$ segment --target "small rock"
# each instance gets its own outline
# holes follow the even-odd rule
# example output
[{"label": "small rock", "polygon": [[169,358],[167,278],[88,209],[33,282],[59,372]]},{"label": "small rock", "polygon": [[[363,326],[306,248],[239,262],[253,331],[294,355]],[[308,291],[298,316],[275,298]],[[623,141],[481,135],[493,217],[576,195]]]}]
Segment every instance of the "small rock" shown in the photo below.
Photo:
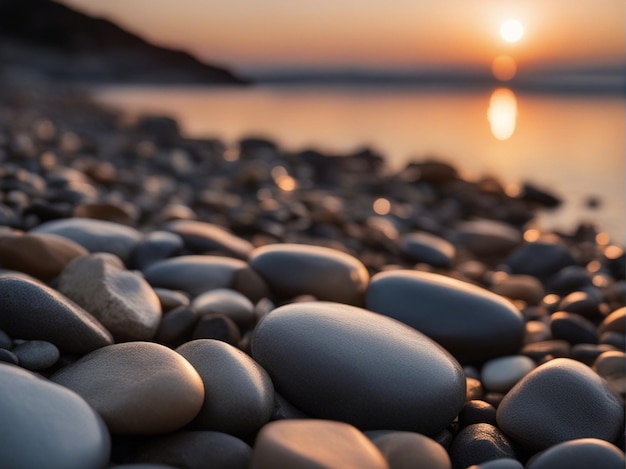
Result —
[{"label": "small rock", "polygon": [[165,313],[176,308],[189,306],[190,302],[189,297],[183,293],[179,291],[170,290],[161,288],[153,288],[154,291],[158,298],[161,305],[162,312]]},{"label": "small rock", "polygon": [[20,366],[32,371],[39,371],[47,369],[51,367],[57,362],[60,357],[60,353],[57,347],[50,342],[38,340],[29,340],[18,345],[13,348],[13,353],[18,357]]},{"label": "small rock", "polygon": [[253,303],[244,295],[234,290],[221,288],[209,291],[202,294],[194,298],[189,307],[194,310],[201,316],[208,314],[220,314],[226,316],[235,322],[240,329],[244,330],[254,325],[255,320],[254,307]]},{"label": "small rock", "polygon": [[496,416],[496,408],[487,402],[480,400],[471,400],[466,402],[459,414],[458,419],[460,427],[463,428],[470,425],[481,423],[486,423],[497,427]]},{"label": "small rock", "polygon": [[449,452],[453,469],[464,469],[469,466],[486,462],[492,460],[502,458],[514,458],[515,454],[511,444],[503,433],[495,426],[484,423],[478,423],[466,427],[460,431],[453,441]]},{"label": "small rock", "polygon": [[501,281],[491,287],[491,291],[499,295],[516,300],[521,300],[530,305],[537,305],[541,302],[545,295],[545,291],[541,283],[537,278],[527,275],[508,275]]},{"label": "small rock", "polygon": [[453,242],[458,245],[463,247],[477,255],[496,255],[507,254],[522,243],[523,239],[520,231],[509,225],[501,222],[490,220],[474,220],[459,223],[455,228],[453,236]]},{"label": "small rock", "polygon": [[325,420],[283,420],[270,423],[263,427],[255,442],[250,469],[297,468],[312,468],[317,467],[329,469],[389,469],[380,451],[362,433],[352,426],[345,423]]},{"label": "small rock", "polygon": [[519,274],[530,275],[538,278],[544,280],[551,276],[556,274],[562,269],[576,264],[574,259],[566,247],[560,244],[551,242],[538,241],[533,243],[526,243],[517,249],[507,258],[506,263],[513,274]]},{"label": "small rock", "polygon": [[175,347],[182,344],[190,339],[193,331],[197,324],[199,319],[197,312],[189,308],[180,306],[164,314],[158,328],[154,338],[155,341],[171,347]]},{"label": "small rock", "polygon": [[524,465],[516,459],[508,458],[499,458],[476,465],[469,466],[467,469],[524,469]]},{"label": "small rock", "polygon": [[487,390],[492,391],[506,393],[522,378],[535,368],[535,362],[526,356],[520,355],[495,358],[488,361],[483,365],[481,372],[482,383]]},{"label": "small rock", "polygon": [[201,254],[209,252],[214,252],[243,259],[247,259],[253,248],[252,244],[245,240],[236,236],[220,226],[214,224],[192,220],[175,220],[164,225],[163,229],[174,233],[181,237],[187,249],[194,254]]},{"label": "small rock", "polygon": [[206,314],[197,321],[192,334],[192,339],[213,339],[225,342],[235,346],[241,341],[241,332],[235,323],[229,317],[218,314]]},{"label": "small rock", "polygon": [[528,463],[526,469],[586,469],[594,467],[605,469],[623,469],[625,465],[624,453],[613,445],[603,440],[591,438],[583,438],[564,442],[553,446],[532,458]]},{"label": "small rock", "polygon": [[377,436],[371,437],[372,442],[379,450],[389,465],[389,469],[451,469],[451,464],[450,459],[445,449],[438,443],[430,438],[420,434],[411,432],[386,432]]},{"label": "small rock", "polygon": [[14,365],[18,365],[19,364],[19,360],[17,356],[11,351],[6,349],[0,349],[0,362],[6,363]]},{"label": "small rock", "polygon": [[153,263],[169,258],[182,252],[184,245],[182,238],[177,234],[164,231],[153,231],[146,235],[134,248],[130,254],[129,259],[129,265],[133,268],[143,270]]},{"label": "small rock", "polygon": [[444,239],[426,232],[417,232],[404,235],[400,241],[400,246],[403,252],[414,262],[423,262],[436,267],[449,267],[454,259],[456,253],[453,245]]},{"label": "small rock", "polygon": [[573,345],[580,344],[598,344],[598,338],[594,324],[580,315],[574,313],[560,312],[550,315],[550,327],[553,338],[557,340],[564,340]]}]

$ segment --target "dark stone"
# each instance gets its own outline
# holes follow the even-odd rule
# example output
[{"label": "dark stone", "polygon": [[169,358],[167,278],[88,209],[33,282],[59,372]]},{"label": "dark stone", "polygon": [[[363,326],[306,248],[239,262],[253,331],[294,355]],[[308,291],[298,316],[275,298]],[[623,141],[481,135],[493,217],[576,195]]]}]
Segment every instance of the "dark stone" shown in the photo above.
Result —
[{"label": "dark stone", "polygon": [[464,469],[474,464],[478,464],[495,459],[504,458],[515,458],[515,453],[511,444],[506,436],[495,426],[485,423],[478,423],[466,427],[460,431],[453,441],[449,452],[453,469]]},{"label": "dark stone", "polygon": [[249,242],[231,233],[225,229],[217,225],[205,222],[190,220],[175,220],[164,225],[163,229],[176,234],[182,238],[185,246],[192,254],[213,253],[218,253],[243,259],[247,259],[253,247]]},{"label": "dark stone", "polygon": [[130,254],[129,261],[129,266],[135,269],[144,270],[150,265],[158,261],[172,257],[182,251],[184,244],[182,238],[176,234],[164,231],[153,231],[147,235],[142,241],[137,244]]},{"label": "dark stone", "polygon": [[192,334],[192,339],[213,339],[223,341],[231,345],[236,346],[241,339],[241,334],[239,329],[232,319],[226,316],[219,314],[206,314],[198,320]]},{"label": "dark stone", "polygon": [[0,362],[9,363],[9,364],[18,365],[19,361],[18,357],[11,351],[3,348],[1,348],[0,351]]},{"label": "dark stone", "polygon": [[547,340],[545,341],[535,342],[525,345],[520,352],[523,355],[527,356],[532,359],[537,363],[541,362],[548,357],[553,358],[566,358],[571,356],[571,346],[568,341],[560,340]]},{"label": "dark stone", "polygon": [[497,426],[496,417],[496,408],[487,402],[480,400],[472,400],[465,403],[458,417],[458,421],[461,428],[463,428],[473,424],[484,423]]},{"label": "dark stone", "polygon": [[57,362],[60,357],[60,353],[57,347],[53,344],[49,342],[40,340],[30,340],[15,346],[12,352],[18,357],[20,366],[33,371],[39,371],[47,369],[51,367]]},{"label": "dark stone", "polygon": [[609,344],[588,344],[582,343],[574,346],[571,350],[571,358],[587,365],[590,366],[594,363],[598,356],[605,352],[615,351],[619,351],[619,349]]},{"label": "dark stone", "polygon": [[510,273],[531,275],[543,280],[557,273],[562,269],[576,264],[574,259],[566,247],[556,243],[544,242],[536,242],[532,243],[527,243],[518,248],[507,258],[506,263],[511,271]]},{"label": "dark stone", "polygon": [[605,441],[593,438],[585,438],[581,439],[576,439],[557,444],[533,457],[528,463],[526,469],[586,469],[595,467],[605,469],[623,469],[625,465],[624,453],[613,445]]},{"label": "dark stone", "polygon": [[595,325],[583,317],[574,313],[558,312],[550,315],[550,327],[553,338],[557,340],[564,340],[573,345],[584,343],[587,344],[597,344],[598,340]]},{"label": "dark stone", "polygon": [[182,344],[191,338],[191,335],[199,319],[198,314],[193,310],[187,307],[178,307],[164,314],[157,330],[154,340],[159,343],[173,347],[175,347]]}]

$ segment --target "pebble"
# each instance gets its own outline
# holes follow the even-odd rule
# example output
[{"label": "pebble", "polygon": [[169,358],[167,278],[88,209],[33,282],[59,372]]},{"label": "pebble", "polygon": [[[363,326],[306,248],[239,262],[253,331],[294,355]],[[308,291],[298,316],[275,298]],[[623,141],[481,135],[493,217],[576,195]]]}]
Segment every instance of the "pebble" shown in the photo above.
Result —
[{"label": "pebble", "polygon": [[526,356],[519,355],[509,356],[492,359],[486,362],[481,369],[481,380],[485,388],[490,391],[506,393],[522,378],[535,368],[536,364],[533,360]]},{"label": "pebble", "polygon": [[254,444],[250,468],[257,469],[294,468],[357,469],[390,469],[384,457],[372,442],[364,435],[351,425],[336,421],[303,419],[305,420],[285,420],[273,422],[263,427]]},{"label": "pebble", "polygon": [[153,263],[172,257],[182,252],[184,245],[184,241],[179,235],[170,232],[157,230],[149,233],[134,247],[129,256],[129,266],[135,269],[143,270]]},{"label": "pebble", "polygon": [[390,469],[451,469],[451,463],[447,452],[441,445],[432,439],[418,433],[410,432],[403,432],[389,431],[376,436],[371,436],[370,438],[386,460]]},{"label": "pebble", "polygon": [[601,323],[598,328],[598,334],[602,334],[606,332],[615,332],[619,333],[624,334],[626,333],[626,307],[622,307],[610,313]]},{"label": "pebble", "polygon": [[206,314],[199,318],[192,332],[191,339],[214,339],[225,342],[234,346],[238,345],[241,340],[241,333],[238,327],[229,317],[219,314]]},{"label": "pebble", "polygon": [[156,342],[172,347],[175,347],[182,344],[190,339],[193,331],[199,320],[199,317],[197,312],[187,307],[180,306],[164,314],[161,320],[154,338]]},{"label": "pebble", "polygon": [[256,249],[251,253],[250,266],[261,275],[268,285],[271,291],[280,298],[288,299],[303,295],[312,295],[321,300],[354,305],[362,305],[364,293],[369,279],[369,275],[365,267],[359,260],[348,254],[329,248],[317,246],[289,244],[263,246]]},{"label": "pebble", "polygon": [[476,220],[460,222],[455,227],[453,242],[478,255],[506,254],[521,244],[523,240],[520,231],[508,224],[492,220],[481,219],[483,220]]},{"label": "pebble", "polygon": [[10,336],[7,333],[0,329],[0,349],[2,349],[11,350],[13,345],[12,344],[12,340]]},{"label": "pebble", "polygon": [[153,288],[154,291],[158,298],[161,305],[162,312],[165,313],[179,307],[186,307],[190,305],[190,300],[188,296],[183,293],[179,291],[170,290],[162,288]]},{"label": "pebble", "polygon": [[70,261],[77,257],[87,255],[88,251],[78,244],[66,238],[49,234],[21,234],[0,237],[0,264],[5,268],[25,273],[43,281],[49,281],[56,277]]},{"label": "pebble", "polygon": [[486,423],[497,427],[496,416],[496,408],[487,402],[480,400],[471,400],[465,403],[458,417],[458,422],[460,427],[463,428],[473,424]]},{"label": "pebble", "polygon": [[126,270],[122,261],[113,254],[105,253],[96,253],[72,261],[64,270],[59,280],[58,290],[97,318],[111,333],[116,341],[147,340],[155,336],[161,317],[161,309],[159,299],[150,286],[140,274]]},{"label": "pebble", "polygon": [[465,379],[461,367],[448,353],[422,334],[392,319],[355,307],[329,302],[312,302],[286,305],[272,311],[257,325],[252,340],[252,356],[269,373],[276,388],[287,400],[312,417],[344,421],[363,429],[383,429],[406,430],[432,435],[444,429],[456,417],[465,400]]},{"label": "pebble", "polygon": [[603,315],[600,313],[601,295],[596,290],[595,294],[591,294],[585,291],[575,291],[562,298],[558,306],[558,309],[565,312],[576,313],[586,318],[594,319]]},{"label": "pebble", "polygon": [[564,340],[573,345],[580,344],[598,344],[598,338],[595,325],[584,317],[574,313],[562,312],[558,312],[550,315],[550,329],[553,338],[557,340]]},{"label": "pebble", "polygon": [[245,240],[237,236],[220,226],[210,223],[192,220],[175,220],[165,224],[162,229],[176,234],[181,237],[187,249],[194,254],[213,253],[217,253],[242,259],[247,259],[253,248],[252,244]]},{"label": "pebble", "polygon": [[599,340],[600,344],[610,345],[617,348],[621,350],[626,350],[626,335],[621,333],[613,332],[606,332],[601,335]]},{"label": "pebble", "polygon": [[108,221],[124,225],[131,226],[135,224],[137,217],[136,212],[130,204],[115,203],[107,202],[101,203],[91,202],[77,205],[74,209],[73,216],[79,218],[87,218]]},{"label": "pebble", "polygon": [[572,440],[555,445],[532,458],[528,463],[526,469],[586,469],[595,467],[605,469],[623,469],[625,465],[624,453],[612,444],[602,440],[593,438],[583,438]]},{"label": "pebble", "polygon": [[469,466],[467,469],[524,469],[524,465],[516,459],[508,458],[499,458],[476,465]]},{"label": "pebble", "polygon": [[605,344],[577,344],[572,347],[571,352],[571,358],[584,364],[591,367],[597,358],[597,357],[606,352],[613,351],[619,351],[619,349],[613,346]]},{"label": "pebble", "polygon": [[508,392],[498,408],[497,419],[500,430],[530,450],[540,450],[565,441],[580,438],[597,438],[613,442],[622,430],[624,422],[624,409],[622,403],[610,390],[607,383],[588,367],[576,361],[565,358],[558,358],[545,363],[529,373]]},{"label": "pebble", "polygon": [[190,363],[177,353],[163,346],[147,342],[131,342],[107,346],[88,354],[52,375],[51,380],[76,392],[95,410],[102,416],[110,432],[115,434],[148,435],[164,433],[177,430],[193,420],[200,410],[204,400],[204,387],[200,376]]},{"label": "pebble", "polygon": [[2,303],[0,310],[0,328],[13,337],[36,340],[45,340],[54,344],[62,351],[79,354],[84,354],[113,343],[112,336],[106,328],[89,313],[56,291],[40,283],[22,278],[8,276],[0,278],[0,296]]},{"label": "pebble", "polygon": [[511,303],[500,297],[479,287],[444,276],[425,272],[401,270],[379,273],[373,277],[367,290],[366,307],[373,311],[400,321],[423,333],[444,347],[463,363],[477,361],[483,361],[490,358],[516,353],[522,344],[524,332],[524,324],[521,314]]},{"label": "pebble", "polygon": [[19,364],[19,360],[17,356],[11,351],[6,349],[0,349],[0,362],[8,363],[10,364],[17,365]]},{"label": "pebble", "polygon": [[192,256],[182,256],[155,262],[142,271],[146,279],[152,286],[182,291],[192,296],[196,296],[210,290],[220,288],[230,288],[237,272],[248,267],[244,261],[237,259],[219,256],[205,256],[196,255]]},{"label": "pebble", "polygon": [[597,357],[592,367],[598,374],[600,376],[606,380],[612,390],[621,396],[622,400],[626,394],[626,354],[621,351],[609,351],[601,354]]},{"label": "pebble", "polygon": [[513,274],[519,274],[530,275],[538,278],[544,280],[556,274],[562,269],[576,264],[575,260],[566,247],[560,244],[551,242],[539,241],[538,242],[526,243],[515,250],[506,260],[506,264]]},{"label": "pebble", "polygon": [[571,356],[571,346],[568,341],[560,340],[545,340],[526,344],[519,353],[532,359],[534,362],[539,363],[543,361],[546,357],[557,358],[566,358]]},{"label": "pebble", "polygon": [[246,354],[234,347],[222,341],[207,339],[201,339],[188,342],[177,348],[176,352],[188,360],[201,376],[205,391],[204,404],[194,422],[196,428],[204,430],[212,430],[242,437],[251,436],[267,423],[272,415],[274,403],[274,390],[272,382],[266,371]]},{"label": "pebble", "polygon": [[145,464],[152,463],[166,464],[170,467],[192,469],[248,469],[251,458],[252,450],[249,445],[234,436],[214,431],[181,431],[153,439],[139,448],[132,458]]},{"label": "pebble", "polygon": [[521,300],[530,305],[537,305],[541,302],[545,295],[545,290],[541,283],[537,278],[527,275],[507,275],[500,281],[496,283],[491,287],[491,291],[499,295],[515,300]]},{"label": "pebble", "polygon": [[190,308],[196,311],[199,315],[214,314],[220,314],[226,316],[232,320],[240,329],[244,330],[254,325],[255,319],[254,304],[243,294],[231,289],[222,288],[209,291],[195,297],[191,303]]},{"label": "pebble", "polygon": [[445,268],[450,267],[455,257],[456,253],[454,245],[442,238],[426,232],[415,232],[404,235],[400,240],[400,247],[405,254],[414,262],[422,262],[437,267]]},{"label": "pebble", "polygon": [[503,458],[515,458],[515,453],[511,443],[505,435],[495,426],[485,423],[477,423],[463,428],[455,437],[450,448],[449,453],[453,469],[464,469],[471,465],[483,463],[491,460]]},{"label": "pebble", "polygon": [[101,469],[108,465],[110,450],[110,437],[100,418],[80,396],[70,390],[34,375],[17,367],[0,363],[0,436],[0,460],[3,467],[12,468],[88,469]]},{"label": "pebble", "polygon": [[61,236],[71,240],[82,246],[90,252],[103,252],[112,253],[127,262],[132,251],[142,238],[141,233],[132,227],[112,222],[85,218],[69,218],[46,222],[31,230],[30,233],[37,234],[51,234]]},{"label": "pebble", "polygon": [[22,367],[32,371],[38,371],[45,370],[53,366],[60,359],[60,353],[58,348],[53,344],[49,342],[40,340],[29,340],[15,346],[12,350],[19,360],[19,365]]}]

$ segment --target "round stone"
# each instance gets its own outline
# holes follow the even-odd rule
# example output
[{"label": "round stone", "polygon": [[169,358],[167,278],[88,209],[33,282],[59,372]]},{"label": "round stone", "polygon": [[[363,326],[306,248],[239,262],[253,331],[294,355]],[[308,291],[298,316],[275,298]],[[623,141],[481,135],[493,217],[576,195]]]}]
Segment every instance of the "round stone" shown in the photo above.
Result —
[{"label": "round stone", "polygon": [[213,289],[231,287],[235,276],[238,271],[247,268],[247,264],[242,260],[218,256],[180,256],[180,257],[158,261],[148,266],[143,272],[146,279],[153,287],[159,287],[186,292],[192,296],[196,296]]},{"label": "round stone", "polygon": [[163,313],[170,311],[179,307],[185,307],[189,306],[190,302],[188,296],[183,293],[179,291],[170,290],[161,288],[153,288],[154,291],[160,301],[161,307]]},{"label": "round stone", "polygon": [[520,231],[505,223],[489,220],[472,220],[459,223],[455,228],[453,239],[455,243],[478,255],[501,254],[506,254],[519,245],[523,240]]},{"label": "round stone", "polygon": [[175,220],[164,225],[163,229],[174,233],[182,238],[186,247],[190,252],[198,254],[209,253],[218,253],[243,259],[247,259],[253,247],[249,242],[231,233],[225,229],[217,225],[205,222],[192,220]]},{"label": "round stone", "polygon": [[235,323],[231,319],[226,316],[218,314],[204,314],[197,322],[191,335],[192,339],[216,339],[236,346],[241,340],[241,334],[239,329]]},{"label": "round stone", "polygon": [[496,416],[496,410],[494,406],[482,400],[471,400],[466,402],[458,416],[458,420],[460,427],[464,427],[475,424],[482,423],[486,423],[497,427]]},{"label": "round stone", "polygon": [[521,379],[527,374],[534,369],[536,365],[534,361],[527,356],[519,355],[513,356],[501,357],[487,361],[483,366],[481,370],[481,379],[484,386],[488,391],[492,391],[506,393]]},{"label": "round stone", "polygon": [[22,339],[43,340],[49,341],[63,351],[79,354],[87,353],[104,346],[109,345],[114,341],[106,328],[90,314],[58,292],[40,283],[23,278],[7,276],[0,278],[0,328],[11,336]]},{"label": "round stone", "polygon": [[70,261],[77,257],[87,255],[88,251],[80,245],[66,238],[50,234],[22,234],[0,237],[0,264],[5,268],[23,272],[44,281],[48,281],[56,277]]},{"label": "round stone", "polygon": [[143,270],[155,262],[169,258],[183,251],[184,243],[181,237],[174,233],[163,231],[153,231],[146,235],[135,247],[130,254],[129,261],[129,265],[133,268]]},{"label": "round stone", "polygon": [[576,264],[574,259],[566,247],[558,243],[538,241],[539,242],[526,243],[514,251],[507,259],[506,263],[513,274],[521,274],[530,275],[542,279],[546,279],[556,274],[562,269]]},{"label": "round stone", "polygon": [[598,344],[598,338],[596,329],[593,323],[587,319],[575,313],[561,312],[556,312],[550,316],[550,328],[553,338],[557,340],[564,340],[572,345],[581,344]]},{"label": "round stone", "polygon": [[449,452],[451,461],[454,468],[465,468],[474,464],[478,464],[495,459],[504,458],[514,458],[514,451],[506,436],[496,427],[492,425],[484,423],[478,423],[463,428],[457,435],[453,441]]},{"label": "round stone", "polygon": [[605,469],[623,469],[625,465],[624,453],[612,444],[602,440],[591,438],[583,438],[565,442],[555,445],[532,458],[526,466],[527,469],[586,469],[595,467]]},{"label": "round stone", "polygon": [[254,325],[255,318],[254,307],[253,303],[244,295],[234,290],[228,289],[216,289],[204,293],[194,298],[191,303],[190,307],[200,315],[211,314],[221,314],[228,317],[232,320],[243,330]]},{"label": "round stone", "polygon": [[256,249],[252,252],[249,265],[262,276],[269,286],[273,293],[282,298],[292,298],[302,295],[312,295],[318,299],[322,300],[355,305],[362,305],[365,291],[369,277],[368,271],[359,260],[350,255],[334,249],[316,246],[289,244],[267,245]]},{"label": "round stone", "polygon": [[13,353],[18,357],[20,366],[33,371],[38,371],[47,369],[54,365],[58,360],[60,356],[59,349],[53,344],[47,341],[35,340],[29,340],[18,345],[13,348]]},{"label": "round stone", "polygon": [[545,291],[541,283],[537,278],[527,275],[507,275],[504,279],[498,282],[491,287],[491,291],[499,295],[516,300],[521,300],[531,305],[536,305],[541,302],[545,295]]},{"label": "round stone", "polygon": [[445,428],[457,415],[465,401],[465,378],[460,365],[444,350],[421,333],[389,318],[355,307],[329,302],[292,303],[274,310],[264,317],[256,327],[252,340],[252,356],[269,373],[278,392],[299,409],[313,417],[348,422],[362,429],[383,429],[406,430],[431,435]]},{"label": "round stone", "polygon": [[426,263],[435,267],[449,267],[454,259],[456,251],[453,245],[444,239],[426,232],[416,232],[404,235],[400,241],[400,246],[402,250],[412,261]]},{"label": "round stone", "polygon": [[415,271],[399,270],[375,274],[371,281],[366,294],[366,307],[370,310],[398,320],[425,334],[440,344],[462,362],[483,361],[490,358],[516,353],[521,346],[524,334],[524,322],[521,314],[510,302],[488,291],[474,285],[437,274]]},{"label": "round stone", "polygon": [[245,469],[249,468],[252,451],[248,445],[236,437],[224,433],[209,431],[183,431],[155,438],[140,447],[134,455],[134,459],[146,463],[153,463],[166,464],[170,467],[196,469],[209,468],[214,469]]},{"label": "round stone", "polygon": [[75,259],[65,268],[59,280],[59,290],[94,316],[111,332],[116,341],[146,340],[154,338],[161,317],[161,308],[159,300],[153,290],[140,274],[126,270],[120,259],[109,253],[98,253]]},{"label": "round stone", "polygon": [[200,412],[204,399],[204,388],[200,376],[190,363],[175,352],[161,345],[145,342],[130,342],[104,347],[85,356],[55,373],[50,379],[80,394],[103,418],[112,433],[146,435],[164,433],[176,430],[190,422]]},{"label": "round stone", "polygon": [[268,422],[272,414],[274,403],[274,389],[270,378],[266,371],[247,355],[236,348],[222,341],[207,339],[199,339],[184,344],[175,350],[191,363],[201,376],[205,390],[205,401],[194,423],[197,428],[204,430],[213,430],[243,437],[252,435]]},{"label": "round stone", "polygon": [[614,441],[623,428],[624,416],[624,408],[618,397],[612,393],[605,381],[588,367],[576,361],[564,357],[550,361],[538,367],[529,373],[508,392],[497,409],[497,420],[500,428],[509,436],[531,450],[540,450],[565,441],[581,438],[597,438],[609,441]]},{"label": "round stone", "polygon": [[178,307],[164,314],[157,330],[154,340],[159,343],[172,347],[175,347],[187,341],[191,338],[192,333],[198,322],[199,318],[197,312],[185,307]]},{"label": "round stone", "polygon": [[33,229],[30,233],[58,235],[71,240],[82,246],[90,252],[108,252],[120,257],[123,261],[127,261],[132,250],[142,239],[141,233],[135,229],[121,224],[106,221],[83,218],[69,218],[46,222]]},{"label": "round stone", "polygon": [[304,419],[275,421],[263,427],[255,442],[250,469],[294,468],[309,469],[319,468],[332,469],[389,469],[380,451],[362,433],[352,426],[342,422]]},{"label": "round stone", "polygon": [[451,463],[447,452],[441,445],[432,439],[418,433],[410,432],[385,432],[379,435],[371,437],[372,442],[379,450],[389,465],[389,469],[413,469],[418,468],[441,469],[451,469]]},{"label": "round stone", "polygon": [[15,366],[0,364],[0,436],[0,459],[2,467],[13,468],[89,469],[101,469],[108,464],[110,449],[110,437],[100,418],[84,400],[75,393],[63,387],[40,378]]}]

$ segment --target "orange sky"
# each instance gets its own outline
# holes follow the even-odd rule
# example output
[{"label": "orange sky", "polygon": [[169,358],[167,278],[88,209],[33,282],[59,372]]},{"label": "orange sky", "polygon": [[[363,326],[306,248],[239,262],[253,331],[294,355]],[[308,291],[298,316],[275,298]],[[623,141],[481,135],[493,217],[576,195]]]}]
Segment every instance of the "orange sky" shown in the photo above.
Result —
[{"label": "orange sky", "polygon": [[[314,1],[267,0],[61,0],[86,12],[112,19],[155,43],[186,49],[203,59],[242,70],[266,66],[296,67],[303,66],[412,67],[416,66],[489,65],[495,56],[507,53],[520,65],[536,64],[625,63],[625,2],[621,0],[319,0]],[[518,44],[506,44],[499,35],[500,24],[508,18],[516,18],[524,24],[525,36]]]}]

